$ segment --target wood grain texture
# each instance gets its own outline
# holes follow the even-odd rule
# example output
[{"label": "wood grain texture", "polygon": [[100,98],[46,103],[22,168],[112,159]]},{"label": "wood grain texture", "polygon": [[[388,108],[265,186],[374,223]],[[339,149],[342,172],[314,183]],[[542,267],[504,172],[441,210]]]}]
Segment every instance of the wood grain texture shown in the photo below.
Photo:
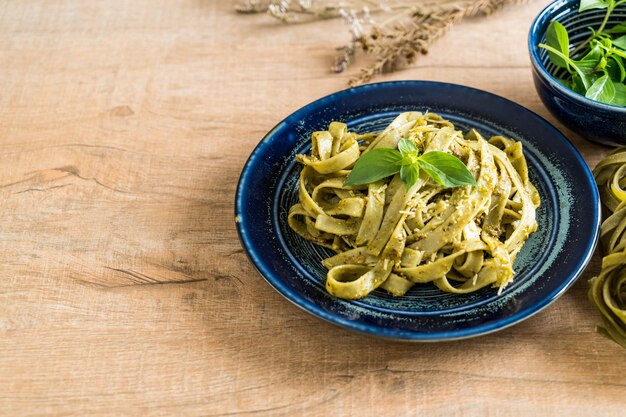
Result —
[{"label": "wood grain texture", "polygon": [[[227,0],[45,1],[4,1],[0,10],[0,216],[0,414],[8,416],[166,415],[187,416],[486,416],[624,416],[623,395],[626,390],[626,355],[622,349],[593,332],[600,319],[586,299],[587,281],[599,268],[597,257],[575,286],[545,311],[510,329],[481,338],[453,343],[415,345],[392,343],[356,335],[317,320],[285,301],[262,280],[243,254],[233,225],[233,201],[237,179],[248,154],[267,130],[301,105],[344,87],[351,74],[330,74],[333,47],[346,41],[347,32],[339,21],[287,27],[262,16],[237,16]],[[442,80],[471,85],[509,98],[553,121],[533,89],[525,39],[531,20],[548,1],[542,0],[459,25],[411,69],[381,78]],[[564,130],[592,166],[608,151]]]}]

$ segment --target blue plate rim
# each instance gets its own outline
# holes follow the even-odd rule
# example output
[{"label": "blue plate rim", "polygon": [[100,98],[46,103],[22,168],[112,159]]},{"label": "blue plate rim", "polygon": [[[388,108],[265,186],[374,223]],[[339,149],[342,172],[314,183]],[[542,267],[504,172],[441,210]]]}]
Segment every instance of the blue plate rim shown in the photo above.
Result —
[{"label": "blue plate rim", "polygon": [[[390,340],[420,342],[437,342],[467,339],[492,333],[512,326],[540,312],[566,292],[581,275],[593,255],[598,242],[601,219],[600,213],[601,207],[599,193],[592,173],[586,162],[580,153],[567,137],[548,121],[534,112],[515,102],[498,95],[479,89],[458,84],[434,81],[401,80],[374,83],[346,89],[327,95],[304,106],[290,114],[273,127],[254,148],[243,167],[235,193],[235,223],[239,239],[245,252],[255,269],[272,288],[293,304],[312,315],[332,324],[358,333]],[[265,266],[258,258],[253,248],[249,247],[246,236],[248,231],[242,217],[246,213],[242,208],[242,202],[247,177],[252,174],[250,167],[255,156],[278,129],[292,119],[303,113],[326,102],[331,101],[342,95],[349,94],[362,90],[385,87],[386,86],[428,86],[459,89],[474,93],[487,95],[492,99],[503,102],[519,111],[525,112],[550,129],[572,153],[584,168],[585,177],[593,186],[593,201],[595,208],[593,223],[593,235],[587,242],[585,256],[580,259],[573,273],[558,287],[540,301],[514,314],[494,322],[465,329],[428,334],[411,331],[392,329],[345,319],[329,313],[304,298],[275,276],[275,273]]]}]

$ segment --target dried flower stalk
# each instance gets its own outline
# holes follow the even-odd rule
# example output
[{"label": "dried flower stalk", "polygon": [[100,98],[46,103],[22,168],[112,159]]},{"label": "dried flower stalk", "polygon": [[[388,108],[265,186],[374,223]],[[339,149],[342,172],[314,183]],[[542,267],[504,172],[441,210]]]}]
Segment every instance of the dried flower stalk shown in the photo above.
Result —
[{"label": "dried flower stalk", "polygon": [[[335,72],[343,72],[352,62],[359,51],[374,58],[374,62],[361,69],[358,75],[349,80],[349,85],[354,86],[368,82],[377,74],[396,71],[414,62],[420,54],[426,54],[433,43],[447,33],[451,26],[465,18],[488,15],[500,9],[505,5],[526,2],[531,0],[409,0],[385,1],[363,0],[327,1],[317,0],[248,0],[243,4],[238,6],[237,11],[244,13],[255,13],[266,12],[275,18],[287,23],[300,23],[340,17],[347,23],[351,34],[351,42],[337,49],[340,53],[331,69]],[[373,14],[383,15],[386,19],[379,23],[372,18]]]}]

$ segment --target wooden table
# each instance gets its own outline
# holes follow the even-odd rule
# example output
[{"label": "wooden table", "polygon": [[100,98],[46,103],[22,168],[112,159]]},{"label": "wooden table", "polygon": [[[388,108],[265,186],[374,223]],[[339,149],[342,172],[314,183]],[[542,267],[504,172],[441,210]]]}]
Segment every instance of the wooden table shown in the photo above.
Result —
[{"label": "wooden table", "polygon": [[[343,88],[356,67],[340,76],[328,72],[334,46],[344,43],[348,34],[340,22],[328,21],[312,25],[284,26],[264,16],[236,16],[229,0],[25,1],[5,2],[0,11],[0,179],[1,201],[0,262],[0,414],[10,416],[174,415],[179,416],[385,416],[416,415],[441,416],[623,416],[626,387],[626,352],[593,331],[600,319],[586,298],[587,280],[599,270],[597,257],[575,286],[545,311],[510,329],[477,339],[441,344],[399,344],[353,334],[307,315],[275,293],[254,270],[238,242],[233,217],[234,188],[245,160],[264,133],[285,116],[310,101]],[[469,85],[510,98],[554,122],[534,92],[526,46],[527,31],[533,17],[548,1],[542,0],[457,26],[411,69],[379,78],[440,80]],[[608,151],[565,131],[592,166]]]}]

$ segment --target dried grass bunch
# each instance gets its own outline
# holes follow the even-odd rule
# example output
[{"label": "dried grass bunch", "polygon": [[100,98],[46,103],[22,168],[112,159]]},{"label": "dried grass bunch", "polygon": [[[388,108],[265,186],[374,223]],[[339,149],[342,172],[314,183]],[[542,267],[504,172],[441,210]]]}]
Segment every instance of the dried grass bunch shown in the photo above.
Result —
[{"label": "dried grass bunch", "polygon": [[420,54],[426,54],[430,46],[447,32],[452,25],[465,18],[489,15],[506,5],[527,2],[531,0],[334,0],[245,0],[244,4],[239,4],[235,9],[241,13],[265,13],[285,23],[301,23],[324,19],[341,18],[348,24],[351,35],[351,42],[337,49],[339,53],[331,69],[335,72],[343,72],[353,61],[356,55],[361,52],[372,57],[373,61],[361,69],[358,75],[348,82],[353,86],[368,82],[377,74],[396,71],[414,62]]}]

